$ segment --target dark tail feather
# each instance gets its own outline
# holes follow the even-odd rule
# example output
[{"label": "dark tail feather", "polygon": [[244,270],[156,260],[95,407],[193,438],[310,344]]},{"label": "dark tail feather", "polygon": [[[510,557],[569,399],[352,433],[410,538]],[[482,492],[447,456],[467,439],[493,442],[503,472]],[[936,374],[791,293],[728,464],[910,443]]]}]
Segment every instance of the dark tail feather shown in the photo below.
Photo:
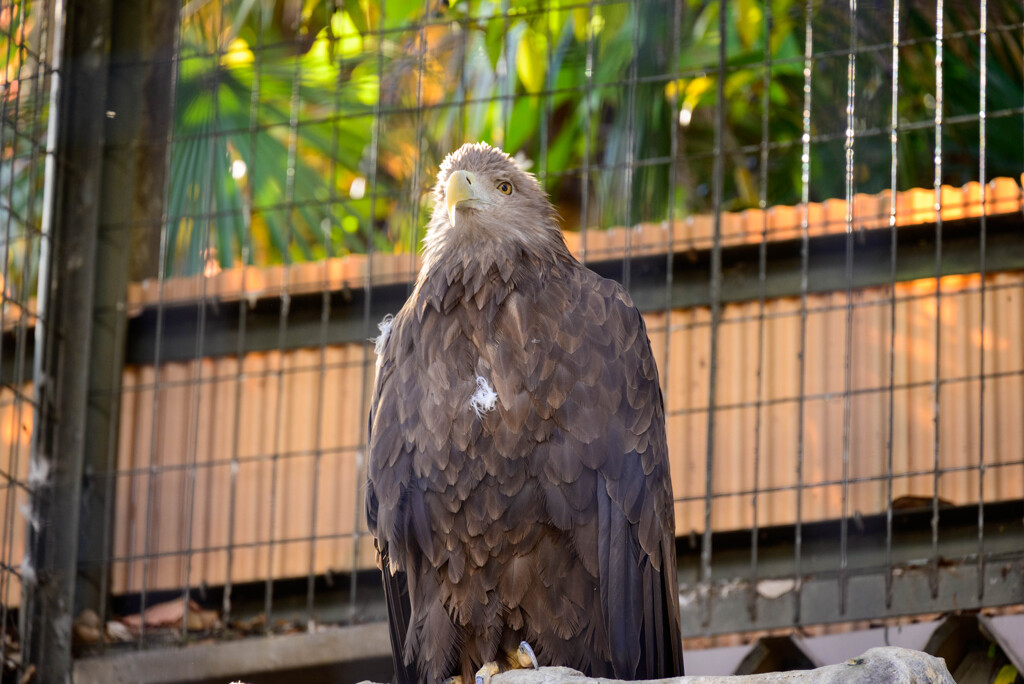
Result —
[{"label": "dark tail feather", "polygon": [[418,684],[415,667],[404,663],[405,640],[409,623],[410,606],[407,580],[404,572],[400,571],[393,574],[388,570],[388,559],[382,553],[382,574],[388,614],[388,621],[395,675],[393,680],[395,684]]},{"label": "dark tail feather", "polygon": [[679,610],[678,581],[676,570],[676,557],[673,540],[669,545],[663,546],[663,563],[660,574],[663,583],[664,599],[662,603],[662,616],[665,659],[666,670],[663,676],[668,677],[684,676],[684,662],[681,635],[681,616]]}]

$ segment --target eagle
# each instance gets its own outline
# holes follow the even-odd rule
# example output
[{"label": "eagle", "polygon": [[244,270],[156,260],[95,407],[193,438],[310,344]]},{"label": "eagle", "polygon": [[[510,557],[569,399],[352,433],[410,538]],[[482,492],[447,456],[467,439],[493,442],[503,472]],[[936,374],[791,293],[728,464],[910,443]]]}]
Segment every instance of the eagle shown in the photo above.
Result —
[{"label": "eagle", "polygon": [[676,568],[674,508],[666,441],[664,408],[656,364],[642,317],[624,288],[584,267],[567,249],[554,209],[537,180],[497,147],[477,143],[464,145],[441,163],[434,192],[435,205],[424,240],[423,264],[411,294],[399,312],[382,327],[369,417],[366,516],[382,570],[397,683],[489,681],[491,674],[510,667],[565,665],[590,676],[630,680],[670,677],[683,674]]}]

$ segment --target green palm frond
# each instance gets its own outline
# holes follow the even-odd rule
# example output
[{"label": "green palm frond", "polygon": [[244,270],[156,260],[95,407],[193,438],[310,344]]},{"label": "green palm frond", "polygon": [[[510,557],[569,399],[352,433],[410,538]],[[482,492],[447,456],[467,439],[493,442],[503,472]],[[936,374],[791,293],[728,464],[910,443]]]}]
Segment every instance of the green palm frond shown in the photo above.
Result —
[{"label": "green palm frond", "polygon": [[[215,254],[220,266],[231,266],[245,254],[254,264],[299,261],[373,249],[416,250],[429,208],[426,197],[438,159],[466,139],[487,140],[532,160],[556,203],[580,206],[582,168],[590,167],[588,223],[608,226],[663,219],[670,209],[677,216],[711,210],[718,78],[725,78],[723,207],[737,210],[758,204],[762,177],[768,175],[768,203],[796,203],[800,197],[805,3],[794,0],[739,0],[728,4],[725,73],[719,69],[718,1],[688,0],[677,9],[674,2],[574,4],[528,0],[469,0],[445,4],[415,0],[391,0],[384,6],[361,0],[334,7],[308,0],[298,16],[276,0],[237,0],[216,16],[211,2],[183,21],[171,180],[168,273],[195,273]],[[810,190],[813,200],[842,196],[845,190],[842,168],[846,66],[823,58],[814,62]],[[858,191],[875,192],[888,187],[889,51],[876,49],[857,56],[859,133],[856,150]],[[934,44],[923,38],[901,54],[901,120],[918,123],[934,116],[926,97],[934,88]],[[989,41],[989,111],[1013,111],[1023,99],[1019,31]],[[946,42],[946,113],[977,108],[977,40]],[[977,177],[978,127],[948,125],[944,130],[944,179],[955,184]],[[1020,116],[997,116],[988,120],[989,138],[1007,142],[987,149],[989,176],[1019,174]],[[931,186],[934,170],[929,135],[910,129],[900,136],[900,187]],[[826,3],[813,4],[816,53],[850,36],[848,9]],[[906,6],[902,32],[926,38],[934,28],[934,6]],[[864,44],[887,42],[890,24],[864,9],[856,27]],[[977,25],[976,9],[952,8],[946,31],[970,34]],[[1022,20],[1020,6],[997,8],[990,21],[1009,26]],[[763,117],[767,116],[771,146],[768,168],[759,168]],[[765,54],[770,54],[769,112],[763,112]],[[348,194],[357,178],[363,193]]]}]

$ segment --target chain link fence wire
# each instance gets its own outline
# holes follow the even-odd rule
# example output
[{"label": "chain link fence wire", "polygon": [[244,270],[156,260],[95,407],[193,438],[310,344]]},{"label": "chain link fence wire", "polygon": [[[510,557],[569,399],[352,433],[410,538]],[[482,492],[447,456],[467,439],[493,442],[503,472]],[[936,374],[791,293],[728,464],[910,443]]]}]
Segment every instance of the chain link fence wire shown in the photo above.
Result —
[{"label": "chain link fence wire", "polygon": [[[1020,604],[1023,555],[1014,539],[1024,518],[1024,250],[1020,229],[1024,160],[1024,8],[1008,3],[774,1],[583,0],[550,5],[516,0],[339,2],[211,0],[171,4],[176,20],[142,26],[147,40],[173,49],[111,57],[134,66],[161,65],[138,107],[154,144],[137,173],[150,205],[128,228],[125,287],[111,305],[122,314],[124,358],[109,391],[118,409],[104,426],[111,458],[95,477],[109,484],[98,594],[75,605],[75,624],[99,626],[77,635],[76,652],[90,654],[216,637],[316,630],[318,624],[371,622],[385,617],[375,556],[362,516],[367,411],[378,322],[399,308],[413,285],[435,171],[445,154],[470,140],[500,145],[538,176],[560,213],[568,245],[587,265],[626,284],[646,319],[662,378],[675,492],[684,637],[694,637]],[[32,482],[26,453],[33,414],[27,359],[39,258],[46,115],[45,21],[25,22],[35,4],[14,2],[0,12],[8,52],[4,104],[4,415],[8,417],[1,587],[7,631],[22,587],[21,504]]]},{"label": "chain link fence wire", "polygon": [[5,66],[0,78],[0,239],[3,248],[0,260],[0,350],[3,360],[0,370],[0,518],[0,668],[4,682],[30,675],[20,647],[31,626],[19,621],[23,592],[37,580],[31,556],[24,552],[27,529],[39,529],[46,522],[33,516],[28,504],[30,493],[44,484],[49,475],[29,461],[37,405],[32,384],[34,329],[43,316],[36,306],[36,283],[46,242],[47,195],[44,180],[52,163],[47,137],[50,116],[51,60],[54,36],[54,21],[51,2],[0,2],[0,41]]}]

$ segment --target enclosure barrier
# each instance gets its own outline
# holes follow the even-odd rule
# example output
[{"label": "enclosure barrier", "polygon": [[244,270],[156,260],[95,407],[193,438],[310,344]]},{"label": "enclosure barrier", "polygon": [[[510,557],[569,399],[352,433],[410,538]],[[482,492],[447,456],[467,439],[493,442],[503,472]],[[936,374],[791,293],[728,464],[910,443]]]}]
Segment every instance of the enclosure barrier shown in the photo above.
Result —
[{"label": "enclosure barrier", "polygon": [[367,403],[377,322],[400,307],[411,288],[436,165],[466,139],[499,142],[535,173],[563,217],[567,243],[594,271],[624,283],[644,316],[662,374],[674,482],[683,634],[691,640],[958,611],[1011,609],[1024,603],[1024,247],[1019,176],[1024,152],[1024,11],[1019,3],[895,0],[889,4],[782,1],[583,0],[546,4],[516,0],[333,2],[0,0],[0,144],[0,665],[3,679],[63,683],[71,672],[121,658],[183,665],[180,646],[199,653],[314,642],[326,626],[379,623],[385,612],[371,544],[362,516]]}]

